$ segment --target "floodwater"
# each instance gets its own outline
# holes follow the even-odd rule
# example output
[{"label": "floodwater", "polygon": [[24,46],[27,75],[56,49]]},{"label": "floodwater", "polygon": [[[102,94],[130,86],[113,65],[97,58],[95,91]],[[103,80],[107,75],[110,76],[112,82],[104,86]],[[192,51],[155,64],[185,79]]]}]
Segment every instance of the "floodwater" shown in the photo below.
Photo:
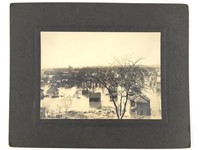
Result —
[{"label": "floodwater", "polygon": [[[94,88],[96,89],[92,92],[101,92],[101,102],[89,102],[89,98],[86,96],[82,95],[82,89],[80,88],[81,89],[74,87],[70,88],[58,88],[59,90],[59,94],[60,96],[56,98],[52,98],[46,97],[42,100],[41,101],[41,107],[46,107],[48,111],[48,115],[46,115],[46,119],[57,119],[54,116],[61,114],[64,114],[66,119],[117,119],[113,102],[111,101],[107,91],[105,88]],[[161,96],[156,93],[152,92],[146,92],[145,95],[150,98],[151,114],[151,116],[139,116],[135,114],[130,111],[130,102],[128,101],[125,115],[123,119],[160,119],[162,118],[161,113]],[[47,90],[49,86],[42,87],[43,90],[44,88],[44,95]],[[118,106],[118,101],[116,101],[116,102]]]}]

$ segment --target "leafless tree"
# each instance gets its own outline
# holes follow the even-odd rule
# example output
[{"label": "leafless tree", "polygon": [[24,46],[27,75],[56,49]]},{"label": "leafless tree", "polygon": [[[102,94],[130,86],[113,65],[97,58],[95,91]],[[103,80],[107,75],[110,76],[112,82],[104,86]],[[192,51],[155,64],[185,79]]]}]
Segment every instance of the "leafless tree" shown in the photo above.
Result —
[{"label": "leafless tree", "polygon": [[67,112],[70,107],[72,103],[72,99],[71,96],[66,96],[64,97],[63,97],[57,105],[58,116],[59,114],[60,116],[63,109],[66,114]]},{"label": "leafless tree", "polygon": [[66,114],[68,110],[71,106],[72,102],[72,97],[71,96],[67,96],[66,98],[65,96],[63,100],[62,98],[62,103],[64,104],[64,108]]},{"label": "leafless tree", "polygon": [[[128,101],[130,97],[130,95],[140,95],[144,86],[145,69],[138,66],[137,67],[137,63],[141,60],[134,61],[134,62],[129,59],[124,59],[118,60],[120,59],[115,59],[114,63],[108,67],[98,67],[95,72],[90,75],[92,79],[101,84],[106,88],[114,105],[116,114],[118,119],[122,119],[126,113],[126,109]],[[118,102],[114,98],[117,91],[118,99],[119,97]]]}]

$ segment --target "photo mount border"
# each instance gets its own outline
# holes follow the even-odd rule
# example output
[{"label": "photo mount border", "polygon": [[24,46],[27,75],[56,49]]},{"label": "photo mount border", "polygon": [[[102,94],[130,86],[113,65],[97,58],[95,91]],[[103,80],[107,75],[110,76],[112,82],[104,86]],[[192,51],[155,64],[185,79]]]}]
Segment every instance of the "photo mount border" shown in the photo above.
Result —
[{"label": "photo mount border", "polygon": [[[181,148],[190,147],[190,128],[189,105],[188,56],[188,6],[184,4],[140,4],[78,3],[14,3],[10,5],[10,87],[10,107],[9,130],[9,145],[15,147],[75,147],[79,148],[83,147],[92,148]],[[126,124],[119,124],[116,126],[111,123],[105,123],[108,125],[101,125],[90,126],[81,122],[71,124],[40,121],[37,121],[37,104],[36,100],[39,95],[37,97],[37,69],[35,65],[39,64],[36,59],[38,47],[38,35],[37,31],[42,29],[44,26],[46,31],[48,27],[62,30],[66,27],[75,28],[86,27],[109,27],[116,28],[120,27],[123,28],[134,27],[139,29],[143,26],[149,29],[152,27],[162,27],[165,31],[165,49],[166,69],[164,82],[166,81],[165,97],[167,102],[166,107],[166,122],[160,122],[154,121],[150,123],[145,120],[134,121],[134,123],[130,122]],[[103,120],[93,120],[98,122]]]}]

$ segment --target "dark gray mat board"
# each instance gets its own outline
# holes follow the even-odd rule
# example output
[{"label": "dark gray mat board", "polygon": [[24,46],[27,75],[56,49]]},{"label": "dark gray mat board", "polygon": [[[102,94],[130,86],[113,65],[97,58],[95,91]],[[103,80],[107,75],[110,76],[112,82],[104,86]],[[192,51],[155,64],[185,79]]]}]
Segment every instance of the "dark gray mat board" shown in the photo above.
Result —
[{"label": "dark gray mat board", "polygon": [[[190,147],[190,131],[189,110],[188,65],[188,6],[183,4],[131,4],[87,3],[14,3],[10,5],[10,110],[9,133],[9,140],[10,146],[17,147],[47,147],[106,148],[177,148]],[[162,108],[163,120],[157,120],[39,120],[40,63],[40,31],[53,31],[86,31],[137,32],[146,32],[157,31],[161,32],[161,59],[162,81]]]}]

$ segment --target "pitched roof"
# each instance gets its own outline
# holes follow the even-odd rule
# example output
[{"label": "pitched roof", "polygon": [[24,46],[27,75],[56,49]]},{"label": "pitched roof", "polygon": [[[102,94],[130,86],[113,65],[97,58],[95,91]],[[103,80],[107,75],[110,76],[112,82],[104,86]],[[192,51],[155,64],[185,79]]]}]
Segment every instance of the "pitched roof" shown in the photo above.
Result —
[{"label": "pitched roof", "polygon": [[136,100],[137,103],[148,103],[148,102],[140,97],[139,96]]},{"label": "pitched roof", "polygon": [[133,98],[134,101],[134,98],[136,102],[139,103],[149,103],[147,102],[151,100],[145,95],[143,95]]},{"label": "pitched roof", "polygon": [[58,92],[58,88],[55,86],[51,86],[47,91],[47,93],[53,93]]},{"label": "pitched roof", "polygon": [[141,95],[141,99],[142,98],[147,101],[151,101],[150,100],[146,95]]}]

